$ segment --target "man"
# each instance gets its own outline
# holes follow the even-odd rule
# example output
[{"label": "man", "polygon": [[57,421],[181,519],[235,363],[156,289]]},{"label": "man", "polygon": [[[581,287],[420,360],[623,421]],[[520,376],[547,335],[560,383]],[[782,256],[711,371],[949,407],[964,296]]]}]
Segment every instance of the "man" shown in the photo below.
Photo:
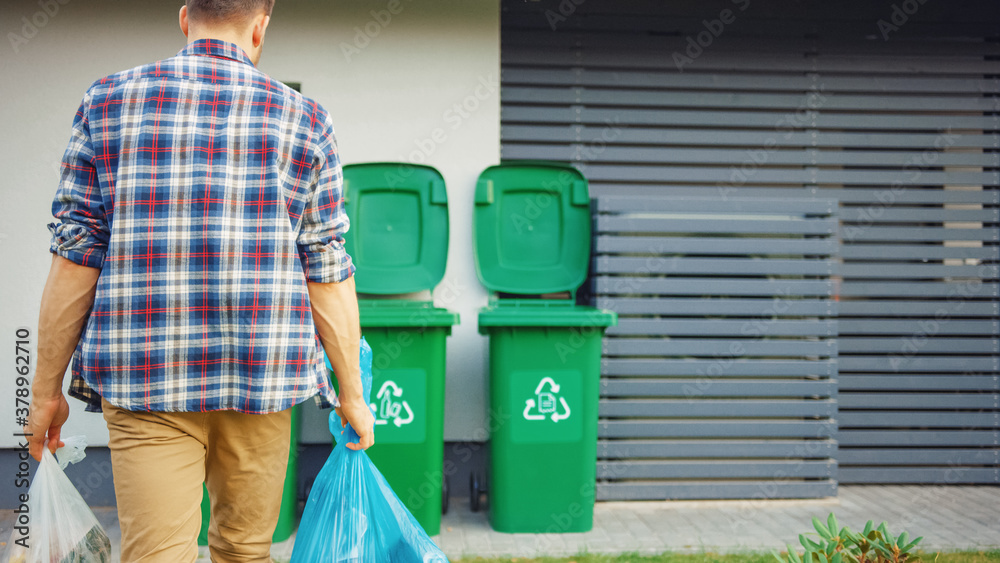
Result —
[{"label": "man", "polygon": [[[342,247],[348,223],[343,206],[341,167],[331,120],[324,109],[256,69],[274,0],[190,0],[180,9],[179,25],[190,43],[175,57],[106,77],[89,88],[76,115],[53,208],[52,264],[40,308],[38,358],[29,424],[31,455],[40,460],[44,439],[54,452],[70,409],[61,389],[64,371],[73,359],[70,394],[87,402],[87,410],[102,411],[107,424],[122,535],[122,561],[177,563],[196,560],[203,481],[212,503],[209,542],[213,561],[269,561],[270,541],[277,519],[288,454],[291,406],[315,395],[323,407],[338,402],[343,417],[359,430],[360,442],[348,446],[359,450],[372,446],[374,420],[362,392],[359,365],[360,331],[351,260]],[[341,394],[334,398],[321,357],[324,347],[334,367]]]}]

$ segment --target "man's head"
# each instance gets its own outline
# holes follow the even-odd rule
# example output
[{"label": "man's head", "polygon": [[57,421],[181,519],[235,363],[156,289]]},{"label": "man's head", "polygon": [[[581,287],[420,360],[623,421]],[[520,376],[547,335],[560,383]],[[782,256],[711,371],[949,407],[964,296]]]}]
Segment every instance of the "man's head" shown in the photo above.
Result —
[{"label": "man's head", "polygon": [[264,36],[275,0],[186,0],[186,5],[181,8],[179,18],[181,30],[190,41],[201,39],[217,39],[236,43],[246,52],[256,66],[259,61]]}]

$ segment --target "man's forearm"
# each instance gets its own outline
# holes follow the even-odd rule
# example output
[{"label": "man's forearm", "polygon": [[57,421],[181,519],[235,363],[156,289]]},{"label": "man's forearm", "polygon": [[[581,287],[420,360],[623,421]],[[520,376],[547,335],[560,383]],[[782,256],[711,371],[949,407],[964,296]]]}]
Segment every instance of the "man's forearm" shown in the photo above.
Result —
[{"label": "man's forearm", "polygon": [[82,266],[54,254],[50,270],[42,296],[38,327],[38,357],[32,389],[33,395],[40,399],[52,398],[62,392],[63,377],[77,345],[93,304],[100,269]]},{"label": "man's forearm", "polygon": [[309,283],[308,287],[315,326],[338,381],[339,395],[342,401],[347,400],[367,402],[361,385],[359,361],[361,332],[354,278],[351,277],[341,283]]}]

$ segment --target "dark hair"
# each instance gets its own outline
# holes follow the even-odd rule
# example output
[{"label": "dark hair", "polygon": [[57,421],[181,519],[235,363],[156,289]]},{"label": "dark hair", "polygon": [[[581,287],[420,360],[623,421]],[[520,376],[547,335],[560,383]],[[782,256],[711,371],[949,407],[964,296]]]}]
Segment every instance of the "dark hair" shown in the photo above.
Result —
[{"label": "dark hair", "polygon": [[263,12],[270,15],[274,5],[274,0],[186,0],[189,15],[189,19],[219,23],[243,23],[258,13]]}]

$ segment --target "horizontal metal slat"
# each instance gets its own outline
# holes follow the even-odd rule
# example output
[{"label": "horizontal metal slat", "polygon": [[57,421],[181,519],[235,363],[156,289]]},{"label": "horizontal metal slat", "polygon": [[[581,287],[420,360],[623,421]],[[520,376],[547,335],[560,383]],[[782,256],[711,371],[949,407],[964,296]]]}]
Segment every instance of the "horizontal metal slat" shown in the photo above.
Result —
[{"label": "horizontal metal slat", "polygon": [[[811,77],[804,74],[792,75],[762,75],[750,73],[687,73],[622,70],[555,68],[538,69],[504,66],[502,78],[504,85],[528,84],[533,85],[574,85],[598,87],[659,88],[714,90],[766,90],[807,91],[817,88]],[[896,93],[957,93],[967,95],[971,93],[991,93],[996,91],[996,85],[992,80],[976,78],[906,77],[882,75],[869,77],[851,76],[823,76],[823,92],[832,94],[853,92]]]},{"label": "horizontal metal slat", "polygon": [[[652,31],[670,38],[692,36],[705,31],[704,13],[684,18],[657,13],[628,12],[616,11],[573,13],[568,26],[563,26],[564,33],[571,29],[597,29],[623,33],[647,33]],[[805,35],[802,30],[809,29],[813,32],[820,28],[826,36],[840,36],[847,40],[872,42],[873,28],[870,22],[876,19],[892,18],[891,13],[883,12],[877,18],[849,21],[839,18],[831,18],[820,23],[808,18],[789,19],[774,17],[755,18],[747,17],[721,37],[756,41],[762,36],[768,38],[780,34],[796,34]],[[925,16],[923,12],[926,8],[921,8],[921,18],[909,19],[901,33],[892,35],[893,41],[920,38],[928,38],[937,41],[953,41],[959,38],[978,38],[991,36],[995,31],[992,21],[985,17],[961,21],[949,21],[950,15],[941,14],[937,17]],[[506,13],[503,20],[505,24],[521,29],[536,29],[548,34],[552,30],[552,22],[541,14]]]},{"label": "horizontal metal slat", "polygon": [[828,438],[836,431],[835,424],[827,420],[809,421],[773,421],[753,420],[731,421],[703,420],[677,420],[647,421],[635,420],[611,421],[601,420],[599,424],[598,437],[609,438],[633,437],[637,438],[650,437],[748,437],[771,438],[785,437],[810,438]]},{"label": "horizontal metal slat", "polygon": [[642,184],[615,182],[590,182],[591,198],[599,198],[611,195],[637,197],[673,197],[723,195],[739,196],[742,189],[752,189],[762,197],[805,197],[814,196],[837,199],[843,204],[872,204],[880,206],[942,204],[1000,204],[1000,190],[994,189],[960,190],[954,189],[950,190],[912,187],[893,189],[887,186],[872,188],[848,188],[820,187],[805,189],[798,187],[762,187],[758,186],[734,187],[711,185],[696,186],[690,185]]},{"label": "horizontal metal slat", "polygon": [[847,374],[840,373],[838,377],[841,392],[858,391],[872,392],[882,391],[1000,391],[1000,379],[995,376],[978,374],[951,374],[941,373],[935,374],[905,375]]},{"label": "horizontal metal slat", "polygon": [[838,304],[832,300],[804,299],[787,300],[779,298],[738,299],[718,298],[687,298],[675,297],[667,299],[653,298],[603,297],[596,299],[597,307],[614,311],[621,315],[639,314],[646,315],[678,315],[774,316],[783,317],[806,316],[835,316]]},{"label": "horizontal metal slat", "polygon": [[831,461],[728,461],[716,460],[709,462],[685,461],[649,461],[606,462],[598,461],[596,479],[761,479],[774,478],[779,475],[784,479],[805,478],[830,478],[836,475],[837,464]]},{"label": "horizontal metal slat", "polygon": [[840,467],[838,474],[839,482],[847,484],[859,483],[870,484],[880,483],[949,485],[964,484],[997,484],[996,471],[992,468],[957,467],[921,468],[895,467],[888,468],[876,467]]},{"label": "horizontal metal slat", "polygon": [[729,377],[747,376],[768,377],[829,377],[837,374],[837,365],[835,360],[753,360],[722,358],[710,360],[683,360],[609,359],[602,360],[601,374],[611,376],[690,376]]},{"label": "horizontal metal slat", "polygon": [[841,318],[858,316],[863,317],[922,317],[940,318],[945,316],[949,318],[956,317],[992,317],[1000,314],[1000,303],[995,301],[991,302],[966,300],[962,299],[956,294],[954,298],[945,301],[935,300],[928,300],[924,301],[914,300],[875,301],[871,300],[848,300],[842,301],[838,304]]},{"label": "horizontal metal slat", "polygon": [[840,273],[846,278],[872,278],[895,279],[917,278],[926,279],[953,278],[973,278],[996,279],[1000,273],[1000,267],[993,265],[954,265],[920,264],[878,263],[847,263],[840,266]]},{"label": "horizontal metal slat", "polygon": [[827,399],[811,400],[792,400],[736,399],[732,400],[708,399],[697,401],[688,401],[684,399],[600,399],[599,416],[605,419],[640,417],[646,418],[659,417],[684,418],[764,418],[809,417],[822,418],[834,416],[837,411],[836,400]]},{"label": "horizontal metal slat", "polygon": [[[812,66],[802,69],[833,70],[841,67],[820,66],[842,62],[846,71],[855,68],[889,73],[930,72],[943,68],[949,61],[957,66],[953,73],[989,74],[980,65],[968,70],[960,64],[966,61],[989,65],[983,56],[997,53],[997,48],[989,42],[968,41],[963,32],[930,41],[918,35],[894,35],[891,41],[874,42],[867,38],[844,34],[842,29],[808,37],[800,33],[770,33],[757,28],[755,18],[741,19],[742,25],[751,27],[741,33],[728,31],[714,40],[711,47],[713,56],[700,57],[684,68],[695,69],[702,59],[740,60],[761,57],[767,63],[774,62],[772,57],[786,57],[789,65],[797,58]],[[636,29],[614,31],[601,25],[602,18],[587,18],[607,14],[579,4],[572,16],[582,16],[587,25],[569,27],[560,25],[557,33],[553,33],[546,16],[549,11],[559,14],[558,2],[522,4],[505,6],[502,42],[507,49],[520,48],[539,57],[550,55],[550,51],[581,50],[590,55],[605,52],[613,55],[645,52],[660,55],[670,65],[674,64],[672,59],[661,54],[685,50],[688,46],[686,36],[703,31],[705,14],[672,14],[664,10],[665,4],[628,8],[620,1],[613,4],[613,13],[643,14],[645,18]],[[883,6],[874,3],[868,12],[858,12],[853,5],[849,13],[820,13],[815,6],[808,6],[808,14],[794,15],[788,12],[803,5],[777,7],[766,17],[768,25],[787,25],[795,29],[847,19],[849,25],[882,19],[887,16]],[[665,22],[649,19],[650,12],[669,17],[669,29],[675,33],[646,33],[649,23],[661,24]],[[963,13],[972,19],[992,8],[975,8],[963,3]],[[865,61],[884,61],[892,67],[866,67]],[[520,11],[531,13],[520,18],[506,18]],[[757,69],[754,62],[746,60],[744,69]],[[870,28],[853,28],[854,33],[870,31]]]},{"label": "horizontal metal slat", "polygon": [[671,378],[667,379],[629,379],[608,377],[601,380],[601,395],[605,397],[622,396],[682,396],[693,402],[706,398],[727,396],[732,397],[829,397],[837,393],[837,381],[829,379],[807,381],[785,380],[755,380],[751,379],[737,380],[704,378],[696,379]]},{"label": "horizontal metal slat", "polygon": [[805,239],[755,238],[685,237],[623,236],[601,234],[596,236],[595,252],[600,254],[615,253],[633,253],[707,255],[820,255],[837,254],[838,241],[832,238]]},{"label": "horizontal metal slat", "polygon": [[837,443],[833,440],[792,440],[788,439],[746,440],[709,440],[687,439],[679,440],[664,439],[660,440],[598,440],[598,458],[778,458],[789,458],[804,459],[833,457],[837,451]]},{"label": "horizontal metal slat", "polygon": [[[684,107],[797,110],[801,108],[818,107],[823,110],[855,111],[862,110],[888,111],[893,113],[910,111],[953,112],[987,112],[994,109],[993,102],[989,97],[952,95],[946,96],[925,96],[842,94],[824,97],[822,90],[813,90],[802,93],[770,92],[755,93],[715,91],[701,92],[695,97],[683,91],[612,88],[586,88],[569,85],[553,87],[511,86],[504,86],[502,103],[510,105],[571,104],[610,106],[627,105],[631,106]],[[505,61],[510,53],[504,52]],[[566,54],[575,57],[575,52]],[[744,56],[743,65],[748,60]]]},{"label": "horizontal metal slat", "polygon": [[743,275],[759,275],[828,276],[834,274],[840,266],[831,260],[796,259],[741,259],[737,258],[721,259],[703,258],[599,256],[593,260],[596,273],[684,274],[738,276]]},{"label": "horizontal metal slat", "polygon": [[906,449],[894,448],[890,450],[885,449],[841,448],[837,455],[840,466],[877,465],[950,466],[995,464],[999,461],[1000,450],[994,448],[988,449],[970,449],[948,448],[924,449]]},{"label": "horizontal metal slat", "polygon": [[[899,74],[980,75],[995,72],[995,63],[981,58],[939,57],[907,57],[867,55],[862,57],[846,57],[825,53],[814,56],[805,56],[801,53],[766,54],[741,52],[731,53],[713,51],[713,56],[699,57],[684,66],[684,71],[730,71],[741,72],[754,71],[765,72],[784,71],[797,72],[901,75]],[[671,58],[663,57],[660,51],[639,52],[598,48],[588,42],[581,58],[587,66],[600,66],[621,62],[626,53],[631,56],[628,61],[629,67],[644,67],[654,69],[676,70],[676,64]],[[849,109],[856,108],[847,101],[835,106]],[[891,106],[877,106],[870,109],[892,109]],[[675,50],[682,52],[686,44]]]},{"label": "horizontal metal slat", "polygon": [[727,320],[705,319],[658,319],[622,318],[616,326],[608,329],[607,335],[654,335],[677,336],[685,335],[698,336],[720,336],[753,337],[765,336],[769,337],[786,336],[835,336],[837,332],[837,320],[757,320],[737,319]]},{"label": "horizontal metal slat", "polygon": [[970,203],[995,204],[1000,202],[1000,190],[993,189],[971,190],[948,190],[932,188],[922,188],[911,186],[904,188],[879,187],[875,188],[821,188],[817,190],[819,197],[836,197],[841,203],[854,204],[875,204],[881,206],[890,206],[910,204],[933,204]]},{"label": "horizontal metal slat", "polygon": [[[710,217],[648,217],[620,215],[598,215],[596,227],[599,232],[672,233],[712,233],[822,235],[829,235],[837,232],[837,219],[806,219],[778,216],[773,216],[765,219],[753,219]],[[717,215],[725,215],[724,211]]]},{"label": "horizontal metal slat", "polygon": [[1000,209],[964,209],[942,208],[920,208],[884,207],[874,208],[870,207],[845,207],[841,209],[839,214],[843,222],[869,224],[900,222],[926,222],[937,223],[957,221],[962,222],[1000,222]]},{"label": "horizontal metal slat", "polygon": [[986,283],[976,280],[971,281],[941,282],[903,282],[845,281],[840,284],[840,294],[841,298],[860,297],[886,297],[890,298],[909,297],[930,297],[959,299],[992,298],[997,297],[1000,287],[997,283]]},{"label": "horizontal metal slat", "polygon": [[736,166],[687,166],[679,165],[671,166],[574,162],[590,181],[677,182],[699,182],[738,186],[748,182],[782,184],[833,184],[854,185],[895,184],[902,187],[944,184],[978,186],[997,184],[997,175],[992,172],[954,170],[943,171],[865,170],[837,168],[832,169],[809,166],[802,168],[770,167],[755,167],[751,173],[744,173]]},{"label": "horizontal metal slat", "polygon": [[667,340],[658,338],[605,338],[603,344],[604,354],[614,356],[628,355],[665,356],[828,356],[837,355],[837,343],[835,339],[819,341],[795,340],[759,340],[743,341],[723,339],[698,339],[684,338]]},{"label": "horizontal metal slat", "polygon": [[743,165],[790,166],[865,166],[900,169],[896,174],[915,175],[917,170],[933,166],[994,167],[997,161],[995,154],[984,152],[956,152],[848,151],[822,150],[813,147],[769,150],[765,146],[748,148],[690,148],[674,146],[641,146],[616,144],[617,135],[602,135],[600,139],[589,140],[568,136],[557,144],[529,139],[505,138],[503,149],[504,159],[537,159],[570,162],[584,162],[592,164],[625,163],[667,165],[682,165],[703,164],[729,166],[728,172]]},{"label": "horizontal metal slat", "polygon": [[976,259],[981,260],[987,260],[996,259],[998,249],[994,246],[943,246],[939,244],[931,245],[920,242],[908,244],[843,244],[840,254],[845,260],[868,259],[878,259],[887,261],[906,260]]},{"label": "horizontal metal slat", "polygon": [[997,433],[993,430],[974,430],[970,429],[950,430],[901,430],[883,429],[881,430],[842,430],[838,435],[838,440],[841,447],[862,446],[924,447],[939,446],[960,447],[969,446],[973,447],[986,446],[994,446]]},{"label": "horizontal metal slat", "polygon": [[843,372],[877,372],[881,371],[901,373],[924,372],[951,372],[964,373],[968,372],[989,373],[996,373],[998,369],[998,360],[996,356],[990,357],[948,356],[939,357],[914,355],[907,349],[902,349],[885,355],[866,356],[850,355],[841,355],[839,359],[839,370]]},{"label": "horizontal metal slat", "polygon": [[570,123],[600,124],[609,122],[626,126],[636,125],[649,126],[677,126],[788,129],[916,130],[992,129],[992,117],[987,115],[936,115],[923,113],[905,114],[872,113],[866,114],[828,113],[807,109],[805,119],[789,119],[786,113],[771,111],[676,109],[634,109],[626,107],[609,108],[585,106],[579,107],[502,105],[500,119],[511,122]]},{"label": "horizontal metal slat", "polygon": [[839,414],[838,421],[842,432],[846,432],[853,427],[880,428],[920,427],[935,428],[961,428],[965,429],[980,428],[1000,428],[1000,419],[995,412],[927,412],[879,411],[875,412],[859,411],[844,411]]},{"label": "horizontal metal slat", "polygon": [[848,355],[870,353],[899,353],[903,351],[908,353],[918,348],[920,353],[925,354],[996,354],[1000,353],[1000,340],[993,338],[978,338],[968,337],[964,338],[944,337],[921,337],[918,341],[910,336],[884,337],[874,337],[870,336],[860,337],[841,336],[838,340],[840,352]]},{"label": "horizontal metal slat", "polygon": [[759,482],[745,481],[727,482],[723,481],[643,482],[630,481],[602,483],[597,483],[596,494],[597,500],[604,501],[633,500],[657,500],[738,499],[757,498],[761,495],[771,498],[817,498],[834,497],[837,493],[837,485],[835,480],[797,481],[776,481],[772,479]]},{"label": "horizontal metal slat", "polygon": [[[965,40],[959,35],[951,38],[928,41],[926,37],[901,35],[893,37],[892,41],[874,41],[859,37],[850,38],[836,33],[809,35],[786,33],[777,34],[760,32],[749,39],[744,35],[722,34],[713,45],[724,52],[774,54],[811,53],[815,59],[831,56],[852,58],[885,57],[904,66],[932,58],[981,58],[985,55],[1000,54],[1000,48],[993,43]],[[558,11],[558,0],[538,3],[504,3],[505,14],[526,13],[533,24],[542,23],[541,29],[536,25],[522,27],[505,18],[502,39],[505,46],[522,45],[528,47],[560,48],[570,45],[607,48],[616,47],[633,51],[650,49],[661,52],[673,41],[685,41],[688,33],[672,36],[637,33],[635,29],[623,32],[614,32],[599,25],[599,20],[588,20],[598,26],[577,26],[572,29],[562,27],[554,34],[544,16],[546,10]],[[858,4],[846,13],[840,4],[830,5],[827,12],[820,11],[824,5],[804,5],[796,3],[775,5],[774,11],[764,17],[774,20],[773,15],[780,14],[787,18],[795,9],[801,12],[785,20],[791,25],[804,25],[813,17],[813,23],[826,23],[839,18],[856,22],[885,18],[884,6],[877,4]],[[692,30],[702,31],[704,13],[690,14],[690,6],[700,10],[701,5],[677,3],[665,4],[652,0],[642,3],[620,1],[610,5],[588,6],[578,5],[576,15],[587,13],[603,14],[609,10],[648,15],[652,10],[677,22],[685,17]],[[962,12],[973,18],[985,11],[982,4]]]},{"label": "horizontal metal slat", "polygon": [[[696,145],[716,145],[730,147],[744,147],[750,150],[759,150],[763,147],[811,149],[824,147],[839,149],[843,147],[893,149],[922,149],[938,151],[943,137],[937,133],[852,131],[825,131],[823,135],[815,135],[811,132],[784,128],[772,131],[754,131],[723,129],[639,126],[623,127],[613,122],[599,125],[568,123],[557,124],[543,123],[522,123],[502,122],[501,127],[502,151],[506,150],[506,142],[521,141],[594,144],[599,146],[613,139],[614,143],[635,145],[639,144],[668,145],[681,147]],[[958,133],[947,136],[950,148],[990,149],[994,147],[999,134],[986,133]]]},{"label": "horizontal metal slat", "polygon": [[[975,335],[992,336],[1000,334],[1000,324],[995,320],[979,320],[931,319],[918,321],[908,320],[855,319],[844,318],[839,320],[839,330],[841,335],[854,334],[883,334],[918,335],[922,338],[937,335]],[[903,353],[911,349],[904,346],[919,347],[918,343],[915,341],[907,343],[901,343],[896,352]]]},{"label": "horizontal metal slat", "polygon": [[1000,410],[1000,395],[983,393],[908,393],[898,392],[884,393],[862,392],[844,392],[838,395],[838,407],[843,410],[860,409],[879,409],[883,410],[896,409],[967,409],[993,409]]},{"label": "horizontal metal slat", "polygon": [[951,228],[943,227],[903,227],[874,225],[870,226],[857,226],[845,225],[842,230],[842,235],[845,241],[849,242],[874,241],[925,241],[929,242],[946,241],[996,241],[998,237],[996,229],[976,227]]},{"label": "horizontal metal slat", "polygon": [[721,280],[710,278],[693,278],[675,279],[611,276],[596,276],[596,292],[602,294],[692,295],[722,295],[741,296],[766,295],[773,296],[778,295],[786,297],[795,296],[829,296],[833,294],[832,282],[825,280]]},{"label": "horizontal metal slat", "polygon": [[639,198],[623,196],[605,196],[596,200],[596,211],[602,214],[639,212],[644,213],[662,212],[669,213],[687,212],[704,213],[761,213],[769,216],[785,213],[792,215],[830,215],[838,210],[837,200],[808,197],[785,199],[754,197],[755,193],[752,189],[747,189],[740,197],[718,194],[714,197],[701,197],[691,196],[672,198]]}]

